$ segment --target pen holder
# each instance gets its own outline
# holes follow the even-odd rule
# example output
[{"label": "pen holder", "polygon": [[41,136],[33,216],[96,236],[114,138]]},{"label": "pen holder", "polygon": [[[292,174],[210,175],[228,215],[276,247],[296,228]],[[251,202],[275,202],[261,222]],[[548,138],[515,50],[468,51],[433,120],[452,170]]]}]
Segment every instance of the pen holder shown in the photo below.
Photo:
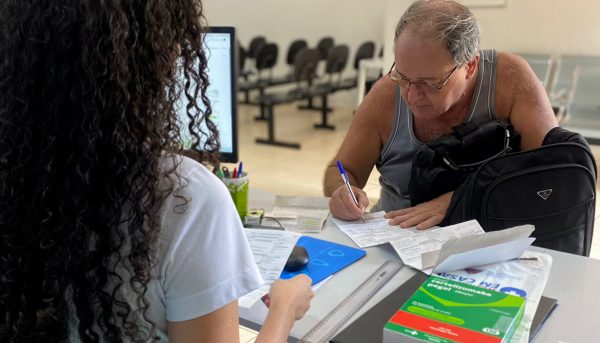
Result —
[{"label": "pen holder", "polygon": [[222,179],[229,191],[236,208],[241,220],[243,222],[246,215],[248,211],[249,187],[249,178],[247,173],[243,173],[241,177],[235,178],[224,178]]}]

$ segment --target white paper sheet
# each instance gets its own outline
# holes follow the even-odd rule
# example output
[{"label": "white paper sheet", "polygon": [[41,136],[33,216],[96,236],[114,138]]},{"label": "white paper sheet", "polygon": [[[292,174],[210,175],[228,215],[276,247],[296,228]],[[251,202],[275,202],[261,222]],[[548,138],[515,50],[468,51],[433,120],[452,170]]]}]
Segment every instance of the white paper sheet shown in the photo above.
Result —
[{"label": "white paper sheet", "polygon": [[489,232],[464,239],[457,238],[448,240],[441,248],[436,264],[435,262],[434,272],[447,272],[461,269],[473,266],[487,264],[515,258],[521,255],[531,244],[536,239],[527,237],[534,231],[534,225],[522,225],[502,230]]},{"label": "white paper sheet", "polygon": [[396,252],[405,264],[417,269],[425,271],[430,275],[433,264],[423,266],[422,259],[422,255],[428,253],[433,254],[434,263],[440,249],[444,243],[453,238],[464,237],[484,233],[484,231],[476,220],[469,221],[449,226],[437,228],[432,230],[422,231],[416,234],[397,240],[390,242]]},{"label": "white paper sheet", "polygon": [[353,221],[346,221],[336,218],[332,218],[333,222],[361,248],[369,247],[387,243],[394,240],[414,235],[415,233],[422,232],[414,228],[402,228],[399,226],[390,226],[388,223],[389,219],[383,218],[385,211],[373,213],[368,213],[364,214],[365,224],[360,219]]},{"label": "white paper sheet", "polygon": [[238,299],[238,306],[249,308],[253,305],[263,296],[268,293],[273,282],[278,279],[293,248],[301,234],[292,232],[277,230],[253,229],[246,229],[246,235],[256,263],[265,282],[260,288]]},{"label": "white paper sheet", "polygon": [[453,254],[442,260],[433,268],[433,272],[448,272],[462,269],[474,266],[509,260],[519,257],[533,242],[536,238],[520,238],[513,241],[502,243],[496,245],[467,251]]}]

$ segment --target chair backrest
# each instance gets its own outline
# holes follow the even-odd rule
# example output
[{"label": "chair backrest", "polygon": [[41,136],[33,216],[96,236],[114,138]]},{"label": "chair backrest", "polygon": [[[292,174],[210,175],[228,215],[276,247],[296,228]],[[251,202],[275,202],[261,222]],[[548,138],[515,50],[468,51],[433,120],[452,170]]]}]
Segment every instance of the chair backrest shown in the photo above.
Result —
[{"label": "chair backrest", "polygon": [[370,59],[374,57],[375,49],[375,45],[372,41],[368,41],[361,44],[358,49],[355,56],[353,66],[355,70],[358,70],[359,66],[360,60],[365,59]]},{"label": "chair backrest", "polygon": [[248,49],[248,57],[252,58],[256,58],[256,56],[261,47],[265,44],[266,44],[266,38],[262,36],[258,36],[253,38],[250,42]]},{"label": "chair backrest", "polygon": [[299,39],[292,42],[289,47],[288,50],[286,58],[286,62],[288,65],[293,66],[297,53],[307,48],[308,46],[307,42],[303,39]]},{"label": "chair backrest", "polygon": [[305,81],[311,83],[316,74],[317,65],[320,60],[319,50],[315,49],[305,49],[299,52],[295,60],[294,76],[294,80],[298,82]]},{"label": "chair backrest", "polygon": [[241,72],[244,70],[246,58],[247,58],[247,52],[238,42],[238,74],[241,75]]},{"label": "chair backrest", "polygon": [[553,105],[563,105],[568,109],[569,123],[570,127],[577,127],[589,129],[589,124],[593,124],[600,115],[600,97],[598,97],[598,89],[600,89],[600,56],[580,55],[564,55],[559,58],[559,66],[555,84],[550,97],[554,101]]},{"label": "chair backrest", "polygon": [[319,53],[320,60],[325,60],[327,57],[330,49],[334,46],[334,42],[333,38],[329,37],[323,37],[317,44],[316,50],[317,49]]},{"label": "chair backrest", "polygon": [[344,70],[347,64],[349,52],[349,49],[347,45],[338,45],[329,50],[326,62],[326,73],[330,75],[340,73]]},{"label": "chair backrest", "polygon": [[259,71],[266,69],[270,69],[274,67],[277,61],[278,55],[278,46],[274,43],[265,43],[260,49],[257,53],[255,58],[256,60],[256,69]]}]

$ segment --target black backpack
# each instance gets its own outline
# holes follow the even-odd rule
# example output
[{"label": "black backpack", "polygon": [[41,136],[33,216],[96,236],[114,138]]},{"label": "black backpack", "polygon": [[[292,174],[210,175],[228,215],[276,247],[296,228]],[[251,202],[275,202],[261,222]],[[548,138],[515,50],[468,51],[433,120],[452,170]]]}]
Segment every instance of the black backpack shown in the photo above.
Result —
[{"label": "black backpack", "polygon": [[449,225],[476,218],[486,231],[498,230],[522,224],[535,224],[535,230],[532,236],[537,238],[533,245],[560,251],[589,256],[593,233],[595,202],[596,166],[593,156],[586,142],[579,134],[558,127],[551,130],[546,136],[541,147],[535,149],[513,153],[491,159],[478,167],[454,193],[442,225]]},{"label": "black backpack", "polygon": [[455,190],[484,162],[499,156],[513,152],[518,151],[520,143],[520,135],[513,130],[512,125],[501,120],[493,120],[482,123],[469,122],[453,127],[451,132],[421,146],[412,160],[411,177],[408,191],[412,206],[431,200],[445,193]]}]

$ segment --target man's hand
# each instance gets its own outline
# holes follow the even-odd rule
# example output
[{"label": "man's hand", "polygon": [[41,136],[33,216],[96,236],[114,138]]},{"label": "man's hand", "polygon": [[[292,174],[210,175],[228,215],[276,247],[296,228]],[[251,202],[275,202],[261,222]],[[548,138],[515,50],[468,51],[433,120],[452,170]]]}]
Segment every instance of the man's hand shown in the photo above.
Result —
[{"label": "man's hand", "polygon": [[417,229],[421,230],[429,228],[438,224],[442,221],[445,216],[451,200],[453,192],[449,192],[438,197],[430,201],[422,203],[416,206],[389,212],[385,214],[385,218],[390,218],[389,225],[399,225],[403,228],[406,228],[416,226]]},{"label": "man's hand", "polygon": [[363,190],[353,186],[351,186],[354,193],[357,199],[359,206],[355,204],[344,184],[335,190],[332,195],[329,203],[330,211],[334,217],[345,220],[355,220],[361,217],[369,203],[367,195]]}]

